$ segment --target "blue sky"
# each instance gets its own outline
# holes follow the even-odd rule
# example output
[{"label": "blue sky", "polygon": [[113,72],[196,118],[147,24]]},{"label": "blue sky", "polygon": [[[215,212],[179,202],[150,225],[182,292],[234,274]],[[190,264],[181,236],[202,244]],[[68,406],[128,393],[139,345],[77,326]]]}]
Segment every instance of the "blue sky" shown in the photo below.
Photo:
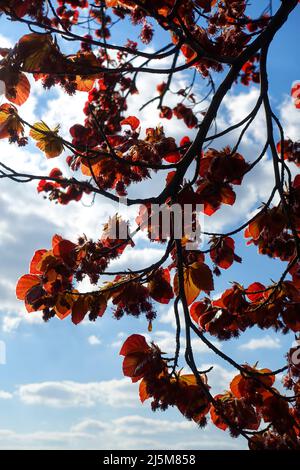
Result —
[{"label": "blue sky", "polygon": [[[233,440],[225,433],[210,426],[204,430],[198,430],[194,424],[186,422],[176,410],[153,414],[147,402],[142,406],[138,401],[136,386],[122,376],[119,349],[123,340],[133,332],[144,334],[147,329],[146,321],[127,318],[117,321],[111,318],[110,310],[95,323],[84,322],[76,327],[67,319],[63,321],[55,319],[46,324],[40,320],[39,314],[27,314],[22,304],[15,300],[14,289],[17,278],[28,271],[28,265],[34,250],[50,246],[51,236],[56,232],[73,239],[83,232],[95,238],[100,235],[102,225],[113,210],[112,206],[98,199],[91,209],[72,202],[68,207],[56,206],[38,196],[34,184],[24,186],[2,180],[0,196],[0,340],[6,344],[6,364],[0,365],[0,448],[188,448],[193,449],[244,448],[243,440]],[[300,11],[298,8],[272,45],[269,62],[272,102],[284,125],[287,135],[296,140],[299,134],[299,111],[294,109],[289,94],[292,82],[298,78],[298,52]],[[278,335],[271,331],[253,329],[243,334],[241,338],[221,345],[222,349],[240,362],[255,363],[258,359],[261,366],[277,368],[284,364],[284,353],[292,345],[293,337]],[[225,207],[206,223],[206,227],[218,230],[236,226],[262,202],[266,200],[273,183],[271,163],[267,158],[262,165],[245,179],[245,185],[238,190],[238,201],[233,210]],[[34,84],[32,96],[19,112],[31,122],[43,118],[49,125],[62,123],[62,132],[66,134],[71,124],[82,121],[81,109],[85,99],[84,94],[66,98],[59,90],[43,95],[39,84]],[[229,287],[232,280],[240,280],[247,285],[254,281],[267,282],[280,276],[283,264],[256,255],[256,247],[246,248],[244,237],[236,237],[236,251],[244,260],[217,280],[215,295]],[[255,103],[258,88],[238,86],[224,102],[218,124],[220,128],[243,118]],[[0,158],[22,170],[47,173],[52,166],[34,146],[21,150],[0,141]],[[213,392],[217,393],[227,387],[233,374],[229,367],[197,343],[194,347],[198,366],[215,365],[210,377]],[[123,266],[141,267],[160,257],[162,247],[146,242],[145,237],[140,236],[134,253],[129,249],[124,255]],[[173,329],[171,306],[157,306],[159,315],[150,337],[166,348],[172,348]],[[264,134],[263,117],[259,115],[242,144],[241,151],[249,161],[254,159],[262,145]],[[1,18],[0,48],[16,41],[26,30]],[[139,114],[143,129],[160,122],[154,106]],[[163,80],[147,76],[140,83],[140,96],[151,97],[156,84]],[[193,135],[178,121],[164,123],[168,133],[179,139],[186,134]],[[147,194],[150,190],[159,191],[160,180],[155,176],[152,181],[144,183],[141,189],[133,187],[130,194]],[[220,146],[234,143],[237,133],[214,144]],[[137,97],[130,101],[130,115],[137,112]],[[63,167],[63,156],[52,165]],[[176,80],[179,85],[186,77],[181,73]],[[157,36],[156,45],[163,39]],[[133,35],[127,26],[128,36]]]}]

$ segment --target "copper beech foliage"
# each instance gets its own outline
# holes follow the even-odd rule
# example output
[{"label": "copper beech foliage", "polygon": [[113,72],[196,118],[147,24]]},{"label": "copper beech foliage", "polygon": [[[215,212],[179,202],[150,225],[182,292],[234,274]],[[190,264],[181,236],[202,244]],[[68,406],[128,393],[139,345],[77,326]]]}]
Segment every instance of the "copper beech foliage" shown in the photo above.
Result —
[{"label": "copper beech foliage", "polygon": [[[151,400],[152,410],[176,407],[185,417],[204,427],[209,419],[216,427],[247,439],[250,449],[300,449],[300,368],[294,360],[298,348],[290,349],[281,368],[272,371],[259,364],[240,364],[217,348],[211,340],[215,337],[222,341],[237,337],[252,326],[298,335],[300,330],[300,175],[296,173],[300,163],[300,144],[287,136],[272,108],[269,97],[267,59],[273,38],[297,8],[298,0],[281,0],[278,10],[274,11],[270,1],[252,2],[260,14],[254,15],[246,0],[105,0],[34,0],[0,0],[0,12],[9,22],[23,24],[24,34],[12,48],[0,48],[0,80],[4,85],[5,98],[0,107],[0,137],[20,146],[32,143],[41,151],[41,158],[56,159],[56,166],[44,177],[19,173],[0,161],[0,178],[9,178],[18,182],[38,181],[37,190],[56,203],[65,204],[80,200],[84,193],[116,200],[126,195],[130,186],[148,179],[155,171],[162,174],[160,195],[127,200],[129,205],[141,205],[133,231],[117,214],[108,221],[97,241],[90,240],[83,234],[75,241],[54,234],[51,247],[34,252],[28,273],[19,279],[16,290],[17,298],[25,302],[27,312],[40,311],[45,321],[55,316],[63,319],[69,316],[75,325],[87,317],[93,321],[104,315],[111,304],[114,318],[145,315],[150,332],[157,313],[157,304],[174,304],[174,316],[177,326],[174,341],[174,355],[170,358],[157,346],[138,334],[130,335],[121,348],[124,375],[139,383],[140,402]],[[205,214],[212,218],[223,205],[235,206],[237,188],[255,165],[263,165],[266,153],[273,162],[274,187],[269,199],[260,206],[253,217],[227,233],[206,233],[207,248],[188,250],[186,237],[175,239],[173,226],[168,237],[164,237],[158,225],[146,223],[152,215],[151,203],[162,204],[168,209],[172,203],[192,205],[195,226],[197,205],[201,204]],[[30,124],[22,114],[22,105],[28,100],[34,81],[41,82],[45,90],[60,86],[67,94],[86,93],[85,124],[73,122],[67,139],[61,135],[59,124],[52,129],[42,120]],[[227,290],[216,296],[218,277],[235,263],[243,262],[235,248],[236,235],[244,233],[246,243],[256,245],[258,254],[281,260],[283,267],[278,279],[267,285],[260,282],[259,273],[249,286],[235,280]],[[236,83],[246,86],[252,84],[260,89],[257,103],[248,116],[231,127],[220,131],[213,125],[223,100]],[[153,241],[166,247],[161,259],[139,270],[111,272],[109,266],[111,261],[121,257],[128,246],[134,247],[134,234],[143,229]],[[191,339],[193,335],[203,342],[217,355],[236,369],[236,375],[223,393],[216,395],[210,384],[210,370],[199,371],[194,357]],[[266,139],[261,153],[250,162],[239,152],[240,144],[260,109],[265,113]],[[133,94],[143,108],[151,102],[157,102],[160,121],[147,128],[128,108],[127,98]],[[153,91],[153,98],[146,104],[138,89],[138,77],[147,80],[148,74],[167,76]],[[188,129],[194,129],[194,141],[185,135],[178,141],[164,131],[163,122],[170,119],[182,121]],[[138,27],[132,38],[117,42],[113,36],[116,24]],[[240,131],[236,145],[220,148],[215,140],[219,136],[227,137],[234,130]],[[178,367],[182,333],[185,337],[184,358],[192,373],[186,375]],[[300,82],[291,85],[291,95],[296,108],[300,108]],[[187,85],[177,90],[173,78],[184,70]],[[158,43],[166,41],[159,50],[143,47],[163,32]],[[95,288],[88,292],[80,292],[80,282],[87,278]],[[113,225],[128,232],[128,238],[112,236]],[[278,373],[284,373],[283,392],[274,385]],[[206,99],[200,100],[196,88],[205,85]],[[60,168],[64,157],[72,176]],[[160,58],[166,65],[158,68]]]}]

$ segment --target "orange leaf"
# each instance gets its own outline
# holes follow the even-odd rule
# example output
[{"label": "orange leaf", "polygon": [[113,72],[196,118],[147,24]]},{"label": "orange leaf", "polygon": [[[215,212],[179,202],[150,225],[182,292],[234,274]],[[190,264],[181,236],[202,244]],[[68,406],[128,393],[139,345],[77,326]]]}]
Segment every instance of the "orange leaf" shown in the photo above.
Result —
[{"label": "orange leaf", "polygon": [[[46,308],[46,306],[44,302],[40,302],[45,298],[45,292],[41,284],[37,284],[30,288],[26,294],[25,301],[25,305],[27,309],[28,312],[42,310]],[[30,309],[27,307],[30,306]]]},{"label": "orange leaf", "polygon": [[180,381],[186,383],[188,385],[193,385],[197,386],[197,381],[194,375],[195,374],[184,374],[186,375],[182,375],[179,377]]},{"label": "orange leaf", "polygon": [[71,312],[72,305],[73,305],[75,300],[73,295],[69,293],[65,293],[67,294],[61,294],[58,299],[54,308],[56,313],[56,316],[61,319],[63,319],[67,317]]},{"label": "orange leaf", "polygon": [[240,374],[233,378],[230,384],[230,389],[234,396],[238,398],[240,398],[244,395],[241,392],[240,387],[241,389],[241,381],[244,380],[248,380],[243,378]]},{"label": "orange leaf", "polygon": [[[186,300],[188,305],[190,305],[198,296],[200,292],[200,288],[199,290],[193,283],[191,279],[190,273],[187,268],[186,270],[185,268],[184,275],[184,288]],[[176,273],[174,277],[174,291],[176,295],[179,295],[179,286],[178,273]]]},{"label": "orange leaf", "polygon": [[144,401],[148,399],[151,395],[148,393],[147,388],[147,381],[146,383],[145,379],[142,379],[139,386],[139,397],[141,402],[144,403]]},{"label": "orange leaf", "polygon": [[261,228],[259,223],[259,219],[257,217],[255,220],[250,223],[247,229],[247,235],[245,232],[245,236],[249,237],[250,236],[255,240],[259,238],[261,232]]},{"label": "orange leaf", "polygon": [[57,263],[57,259],[53,254],[51,250],[47,251],[42,255],[42,256],[39,262],[36,263],[35,269],[43,274],[46,270],[48,273],[51,266],[55,266]]},{"label": "orange leaf", "polygon": [[91,91],[94,85],[95,79],[96,78],[92,78],[86,77],[76,76],[76,80],[77,89],[78,91],[87,92]]},{"label": "orange leaf", "polygon": [[42,272],[39,268],[41,267],[37,265],[39,265],[40,264],[43,257],[46,252],[47,254],[47,250],[43,249],[39,250],[38,250],[35,252],[30,264],[30,273],[33,274],[41,274]]},{"label": "orange leaf", "polygon": [[126,355],[123,361],[122,369],[123,371],[124,376],[130,377],[132,381],[132,382],[136,382],[142,378],[143,376],[143,364],[145,360],[145,353],[133,353],[135,354],[130,354]]},{"label": "orange leaf", "polygon": [[25,300],[26,295],[29,290],[33,287],[39,284],[40,284],[40,278],[36,275],[30,274],[28,274],[23,276],[18,280],[16,288],[16,295],[19,300]]},{"label": "orange leaf", "polygon": [[176,173],[176,171],[170,171],[167,175],[166,180],[166,184],[169,185]]}]

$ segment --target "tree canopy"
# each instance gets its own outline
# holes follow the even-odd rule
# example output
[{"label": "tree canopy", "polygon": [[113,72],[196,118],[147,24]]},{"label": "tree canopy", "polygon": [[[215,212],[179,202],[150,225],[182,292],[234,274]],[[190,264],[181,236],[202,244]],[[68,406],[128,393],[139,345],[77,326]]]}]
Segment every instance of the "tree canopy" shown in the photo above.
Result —
[{"label": "tree canopy", "polygon": [[[37,182],[37,191],[57,204],[77,203],[85,194],[138,208],[135,228],[117,213],[108,220],[99,239],[94,241],[81,234],[76,241],[54,234],[51,247],[34,252],[28,272],[17,281],[16,297],[24,302],[28,313],[39,311],[46,322],[53,317],[68,318],[76,325],[87,318],[94,322],[112,308],[114,318],[145,316],[150,333],[157,314],[157,304],[173,304],[175,325],[173,358],[138,333],[128,337],[121,348],[124,375],[139,383],[140,401],[150,400],[153,410],[175,407],[187,418],[204,428],[208,421],[235,437],[243,435],[251,449],[300,449],[300,360],[297,347],[292,347],[276,371],[260,365],[241,364],[221,350],[213,340],[232,340],[253,327],[297,334],[300,330],[300,175],[296,173],[300,165],[300,145],[289,138],[273,107],[269,91],[268,59],[273,40],[298,5],[298,0],[282,0],[276,11],[268,0],[252,7],[247,0],[93,0],[0,0],[0,12],[9,21],[22,25],[27,31],[12,48],[0,48],[0,73],[5,99],[0,106],[0,138],[20,147],[35,143],[43,158],[66,161],[65,170],[54,167],[48,175],[21,173],[0,161],[0,179],[10,179],[18,183]],[[237,189],[254,168],[265,163],[266,156],[272,160],[274,184],[268,199],[259,207],[251,218],[223,233],[204,231],[198,214],[213,218],[224,205],[235,207]],[[85,124],[73,123],[67,139],[61,135],[59,124],[51,129],[45,121],[29,122],[21,110],[37,81],[47,90],[58,86],[67,94],[86,93]],[[218,294],[218,276],[242,260],[235,250],[235,236],[243,235],[247,245],[256,245],[258,254],[282,261],[278,279],[267,285],[260,282],[259,273],[250,285],[243,285],[241,280],[232,279],[231,287]],[[241,121],[220,131],[215,124],[223,102],[235,86],[255,84],[259,91],[255,107]],[[164,248],[164,256],[141,269],[118,271],[110,270],[110,262],[121,257],[128,247],[134,247],[134,236],[142,230],[152,242]],[[210,384],[210,369],[199,370],[193,350],[194,337],[237,370],[225,393],[216,395]],[[241,154],[239,148],[258,113],[264,111],[265,144],[251,162]],[[159,112],[159,123],[153,118],[153,127],[146,129],[140,117],[131,113],[127,101],[133,94],[143,110],[155,101]],[[130,196],[130,189],[155,175],[161,175],[159,194],[147,194],[135,198]],[[181,120],[188,130],[195,130],[193,139],[183,134],[179,141],[164,131],[163,122]],[[161,75],[167,78],[154,87],[151,99],[145,102],[138,88],[138,80]],[[233,132],[239,132],[235,146],[218,147],[218,138],[228,136]],[[290,86],[295,107],[300,109],[300,82]],[[184,357],[188,374],[179,367],[181,337],[185,338]],[[175,76],[183,73],[186,81],[178,90],[173,85]],[[283,387],[275,387],[275,377],[283,373]],[[88,280],[93,288],[87,291],[81,289],[82,280]],[[151,44],[156,35],[162,46],[157,50]],[[130,38],[126,36],[131,27],[133,32]]]}]

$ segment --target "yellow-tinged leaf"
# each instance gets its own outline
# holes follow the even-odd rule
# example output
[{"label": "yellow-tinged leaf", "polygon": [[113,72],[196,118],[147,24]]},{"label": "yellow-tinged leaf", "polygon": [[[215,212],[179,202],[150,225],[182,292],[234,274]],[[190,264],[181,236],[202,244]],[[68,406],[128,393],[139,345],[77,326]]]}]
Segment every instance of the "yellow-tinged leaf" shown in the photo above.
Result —
[{"label": "yellow-tinged leaf", "polygon": [[18,134],[23,134],[24,127],[20,121],[16,108],[14,106],[7,103],[5,103],[0,106],[0,139],[10,137],[12,133]]},{"label": "yellow-tinged leaf", "polygon": [[42,121],[34,124],[33,128],[30,132],[30,136],[37,141],[36,146],[45,153],[47,158],[53,158],[59,156],[64,149],[62,141],[58,134],[59,129],[59,125],[54,128],[52,131],[47,124]]},{"label": "yellow-tinged leaf", "polygon": [[51,35],[49,34],[42,35],[37,33],[31,33],[23,36],[18,42],[17,49],[18,59],[22,62],[24,72],[37,72],[46,67],[52,63],[58,63],[58,59],[61,55],[57,46],[54,42]]},{"label": "yellow-tinged leaf", "polygon": [[[209,267],[205,264],[196,262],[184,268],[184,288],[187,304],[190,305],[198,296],[201,291],[208,291],[213,290],[213,279],[211,271]],[[176,273],[174,277],[174,290],[177,296],[179,294],[179,285],[178,274]]]},{"label": "yellow-tinged leaf", "polygon": [[33,139],[38,140],[43,139],[41,138],[47,137],[47,134],[52,132],[48,125],[45,122],[41,121],[34,124],[33,129],[30,130],[30,135]]},{"label": "yellow-tinged leaf", "polygon": [[[184,290],[187,303],[189,305],[197,298],[200,292],[200,289],[194,285],[191,278],[190,272],[187,268],[184,271]],[[176,273],[174,277],[174,290],[176,295],[179,295],[179,286],[178,273]]]},{"label": "yellow-tinged leaf", "polygon": [[[185,383],[188,385],[197,385],[197,381],[195,375],[193,374],[183,374],[185,375],[180,375],[179,378],[180,381]],[[204,374],[199,374],[201,378],[203,383],[207,384],[207,376]]]}]

